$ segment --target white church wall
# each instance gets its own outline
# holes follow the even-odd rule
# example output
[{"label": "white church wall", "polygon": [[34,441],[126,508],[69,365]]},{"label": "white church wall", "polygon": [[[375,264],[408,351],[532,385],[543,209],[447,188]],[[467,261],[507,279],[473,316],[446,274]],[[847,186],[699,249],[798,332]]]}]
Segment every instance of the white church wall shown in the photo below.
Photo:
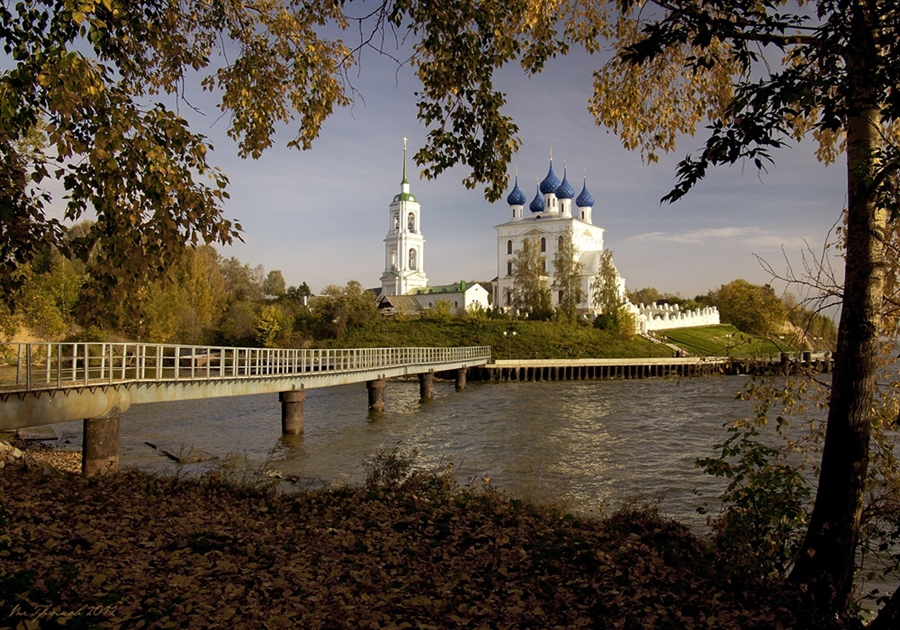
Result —
[{"label": "white church wall", "polygon": [[638,306],[631,305],[636,318],[636,328],[642,333],[679,328],[716,325],[720,324],[720,316],[716,307],[706,307],[699,309],[684,311],[677,305],[670,305],[666,304],[646,306],[642,304]]}]

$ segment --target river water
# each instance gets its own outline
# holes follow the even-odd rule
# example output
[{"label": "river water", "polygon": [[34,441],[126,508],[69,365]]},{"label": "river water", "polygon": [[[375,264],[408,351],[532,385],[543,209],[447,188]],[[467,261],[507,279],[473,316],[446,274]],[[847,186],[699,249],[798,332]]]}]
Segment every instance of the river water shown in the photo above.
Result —
[{"label": "river water", "polygon": [[[725,437],[724,423],[753,414],[751,404],[735,398],[746,383],[744,376],[683,379],[498,383],[469,383],[464,391],[455,393],[453,383],[435,383],[435,400],[420,403],[417,381],[388,382],[385,413],[368,413],[365,384],[308,390],[305,405],[305,430],[302,436],[281,437],[279,404],[277,394],[138,405],[121,416],[120,463],[160,472],[176,472],[177,464],[147,443],[181,454],[201,451],[233,466],[278,471],[287,477],[298,476],[305,487],[362,482],[365,476],[365,464],[378,450],[395,446],[418,451],[417,464],[428,467],[452,463],[461,483],[486,477],[506,492],[540,501],[556,501],[581,514],[613,509],[630,500],[658,501],[662,512],[701,529],[706,521],[696,510],[705,501],[715,502],[724,482],[704,474],[694,466],[695,459],[715,454],[714,445]],[[81,422],[54,425],[64,448],[81,449]],[[188,466],[188,470],[211,466],[207,463]]]}]

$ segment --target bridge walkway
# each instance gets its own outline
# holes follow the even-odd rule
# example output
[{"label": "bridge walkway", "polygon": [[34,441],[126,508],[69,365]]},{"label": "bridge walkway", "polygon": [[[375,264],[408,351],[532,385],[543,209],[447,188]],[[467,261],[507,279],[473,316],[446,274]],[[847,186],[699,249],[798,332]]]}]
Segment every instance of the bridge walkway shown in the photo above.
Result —
[{"label": "bridge walkway", "polygon": [[84,472],[89,475],[102,469],[118,467],[118,418],[134,404],[278,392],[282,405],[282,430],[286,435],[303,432],[303,404],[306,389],[363,382],[367,383],[370,410],[383,410],[385,379],[400,376],[419,375],[422,398],[433,396],[433,377],[436,372],[456,372],[457,389],[464,388],[467,368],[484,365],[491,359],[489,346],[446,348],[275,349],[129,343],[32,343],[0,345],[0,358],[5,358],[7,365],[0,366],[0,431],[84,419]]}]

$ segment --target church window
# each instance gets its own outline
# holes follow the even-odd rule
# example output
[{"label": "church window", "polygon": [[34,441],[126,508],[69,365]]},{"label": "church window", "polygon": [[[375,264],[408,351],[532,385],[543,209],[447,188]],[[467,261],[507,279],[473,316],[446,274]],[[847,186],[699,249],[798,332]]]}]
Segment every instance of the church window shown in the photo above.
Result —
[{"label": "church window", "polygon": [[563,236],[559,236],[558,239],[558,248],[560,248],[561,249],[563,245]]},{"label": "church window", "polygon": [[397,256],[397,249],[395,248],[391,248],[391,269],[396,271],[397,267],[397,261],[398,263]]},{"label": "church window", "polygon": [[395,232],[399,231],[399,215],[395,213],[393,216],[393,231]]},{"label": "church window", "polygon": [[581,213],[581,220],[586,220],[586,211],[582,210]]},{"label": "church window", "polygon": [[413,247],[409,251],[409,270],[417,270],[417,260],[416,251]]},{"label": "church window", "polygon": [[414,213],[409,213],[408,216],[408,231],[411,232],[416,233],[415,217]]},{"label": "church window", "polygon": [[508,255],[513,253],[513,244],[511,240],[507,240],[507,253]]},{"label": "church window", "polygon": [[507,276],[508,276],[512,275],[512,271],[513,265],[511,261],[508,261],[507,264]]},{"label": "church window", "polygon": [[540,241],[540,251],[542,252],[546,252],[546,238],[542,237]]},{"label": "church window", "polygon": [[514,208],[512,211],[512,218],[515,219],[516,217],[516,211]]},{"label": "church window", "polygon": [[546,273],[547,272],[546,259],[542,257],[541,261],[542,273]]}]

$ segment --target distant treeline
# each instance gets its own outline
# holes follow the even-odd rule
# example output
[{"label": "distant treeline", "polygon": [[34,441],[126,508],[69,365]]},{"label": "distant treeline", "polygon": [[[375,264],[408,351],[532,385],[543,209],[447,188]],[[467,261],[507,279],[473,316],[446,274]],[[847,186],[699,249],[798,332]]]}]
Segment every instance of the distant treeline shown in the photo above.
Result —
[{"label": "distant treeline", "polygon": [[[0,303],[0,331],[6,339],[29,336],[48,341],[71,340],[97,341],[134,340],[159,343],[212,344],[243,346],[295,347],[334,342],[351,330],[369,325],[379,316],[372,294],[353,279],[343,286],[331,285],[314,297],[307,283],[288,287],[280,270],[265,271],[261,265],[252,267],[234,257],[224,258],[211,246],[188,247],[161,279],[149,283],[122,300],[110,302],[95,299],[90,289],[92,278],[91,261],[74,260],[55,249],[39,254],[23,271],[22,281],[16,289],[3,288],[3,299]],[[670,303],[688,309],[716,305],[723,321],[751,335],[786,339],[794,347],[832,348],[837,334],[833,319],[797,304],[794,297],[779,298],[770,287],[754,285],[739,279],[691,300],[647,287],[628,294],[633,304]],[[473,319],[515,319],[504,313],[490,309],[467,315]],[[438,307],[427,318],[449,320],[451,310]],[[87,227],[80,223],[69,230],[68,238],[76,238]]]}]

